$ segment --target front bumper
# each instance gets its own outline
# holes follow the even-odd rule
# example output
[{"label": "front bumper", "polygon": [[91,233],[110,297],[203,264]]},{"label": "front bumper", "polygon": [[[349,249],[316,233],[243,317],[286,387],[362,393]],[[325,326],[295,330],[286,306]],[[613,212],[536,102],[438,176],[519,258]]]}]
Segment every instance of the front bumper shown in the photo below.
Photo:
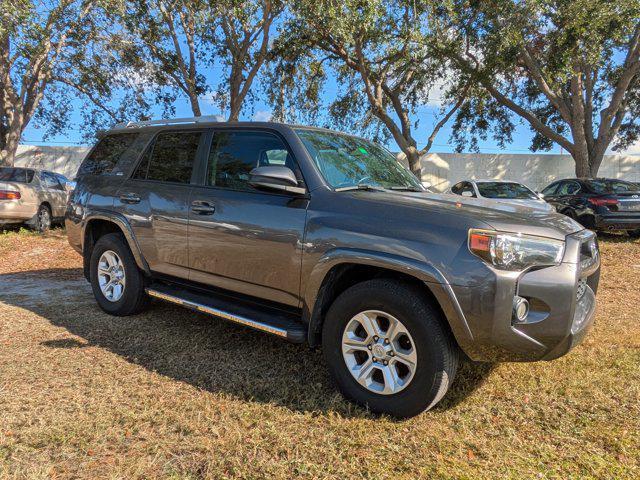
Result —
[{"label": "front bumper", "polygon": [[[565,255],[561,265],[522,272],[510,272],[486,267],[491,271],[486,280],[478,287],[452,287],[472,337],[461,343],[461,347],[470,358],[477,361],[525,361],[550,360],[563,355],[580,342],[593,324],[596,304],[595,297],[599,283],[600,261],[595,235],[587,229],[567,237]],[[530,309],[527,317],[523,323],[514,318],[513,301],[515,295],[528,299]]]}]

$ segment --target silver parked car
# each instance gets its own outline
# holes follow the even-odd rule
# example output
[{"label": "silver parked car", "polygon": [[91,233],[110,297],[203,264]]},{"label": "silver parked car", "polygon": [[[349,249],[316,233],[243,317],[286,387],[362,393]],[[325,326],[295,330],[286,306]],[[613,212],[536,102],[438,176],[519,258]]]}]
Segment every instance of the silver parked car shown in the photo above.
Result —
[{"label": "silver parked car", "polygon": [[43,232],[49,229],[53,223],[62,221],[64,217],[70,182],[65,176],[49,171],[15,167],[0,167],[0,225],[15,224],[26,224],[35,230]]},{"label": "silver parked car", "polygon": [[526,186],[520,183],[512,181],[488,180],[468,180],[459,182],[450,188],[448,193],[469,197],[490,199],[498,202],[515,206],[524,206],[533,208],[544,211],[551,212],[555,211],[554,207],[545,201],[541,196]]}]

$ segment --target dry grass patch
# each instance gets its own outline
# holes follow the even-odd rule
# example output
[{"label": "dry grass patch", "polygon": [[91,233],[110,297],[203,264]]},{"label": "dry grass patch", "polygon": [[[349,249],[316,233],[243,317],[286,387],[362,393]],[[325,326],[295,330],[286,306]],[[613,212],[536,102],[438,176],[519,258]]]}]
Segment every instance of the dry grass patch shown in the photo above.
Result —
[{"label": "dry grass patch", "polygon": [[561,359],[548,363],[463,366],[452,391],[435,410],[405,422],[375,417],[343,400],[332,387],[319,353],[159,302],[145,314],[127,318],[110,317],[99,311],[80,272],[80,257],[71,250],[63,236],[55,232],[44,237],[18,234],[0,236],[0,477],[15,478],[395,478],[638,478],[640,472],[640,331],[637,307],[640,303],[640,243],[610,236],[602,240],[603,270],[596,325],[583,344]]}]

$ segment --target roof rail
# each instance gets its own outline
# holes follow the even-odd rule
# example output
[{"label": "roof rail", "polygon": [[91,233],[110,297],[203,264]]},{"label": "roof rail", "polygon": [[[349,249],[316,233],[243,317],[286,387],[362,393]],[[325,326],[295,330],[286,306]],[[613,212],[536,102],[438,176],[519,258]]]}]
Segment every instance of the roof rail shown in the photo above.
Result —
[{"label": "roof rail", "polygon": [[132,121],[115,124],[114,129],[121,129],[145,126],[155,126],[193,123],[210,122],[225,122],[224,118],[220,115],[209,115],[211,116],[187,117],[183,118],[167,119],[156,120],[140,121],[134,122]]}]

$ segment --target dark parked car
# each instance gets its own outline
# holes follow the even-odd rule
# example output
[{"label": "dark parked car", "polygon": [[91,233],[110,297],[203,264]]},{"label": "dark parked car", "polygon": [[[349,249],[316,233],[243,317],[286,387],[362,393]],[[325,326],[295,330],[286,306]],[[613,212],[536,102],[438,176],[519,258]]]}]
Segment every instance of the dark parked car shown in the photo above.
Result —
[{"label": "dark parked car", "polygon": [[595,230],[618,231],[625,231],[634,238],[640,237],[640,187],[634,183],[615,179],[597,178],[595,179],[565,179],[553,183],[542,190],[545,200],[555,206],[556,210],[576,220],[587,228]]},{"label": "dark parked car", "polygon": [[322,347],[326,362],[341,391],[349,398],[374,410],[406,418],[434,406],[446,393],[455,376],[461,351],[478,362],[551,360],[565,354],[582,339],[593,320],[600,265],[596,236],[566,216],[522,207],[514,214],[479,205],[476,199],[431,194],[384,148],[365,140],[329,130],[272,123],[214,123],[201,118],[130,124],[106,132],[81,166],[67,210],[66,224],[70,243],[84,258],[84,271],[100,307],[112,315],[130,315],[143,310],[150,298],[162,299],[296,342]]}]

